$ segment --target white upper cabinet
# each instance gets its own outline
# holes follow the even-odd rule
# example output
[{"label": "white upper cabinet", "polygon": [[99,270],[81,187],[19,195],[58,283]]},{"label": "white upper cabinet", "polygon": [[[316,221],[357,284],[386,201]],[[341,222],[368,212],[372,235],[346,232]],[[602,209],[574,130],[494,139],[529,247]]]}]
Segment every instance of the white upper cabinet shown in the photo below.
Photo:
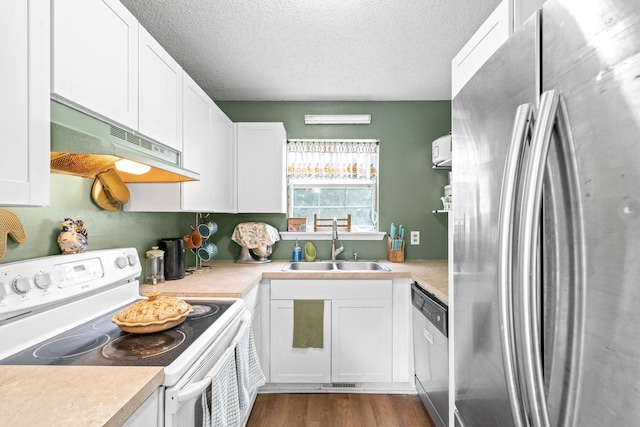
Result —
[{"label": "white upper cabinet", "polygon": [[286,156],[286,131],[282,123],[237,123],[237,153],[238,159],[237,181],[238,191],[237,212],[242,213],[286,213],[286,172],[285,168]]},{"label": "white upper cabinet", "polygon": [[212,212],[229,213],[236,213],[237,197],[236,170],[235,128],[233,123],[216,104],[212,111],[213,138],[212,145],[212,152],[211,156],[208,160],[208,167],[211,171],[213,192],[212,197]]},{"label": "white upper cabinet", "polygon": [[544,0],[503,0],[452,60],[452,100],[466,83],[480,68],[519,27],[523,23],[538,9],[542,7]]},{"label": "white upper cabinet", "polygon": [[235,191],[234,180],[235,172],[233,123],[215,104],[190,76],[183,72],[182,108],[183,114],[183,141],[182,164],[185,168],[199,172],[201,180],[181,183],[152,183],[128,184],[131,195],[130,201],[123,206],[126,211],[169,212],[185,211],[196,212],[235,212]]},{"label": "white upper cabinet", "polygon": [[503,0],[494,11],[452,60],[452,100],[466,83],[487,60],[509,37],[511,25],[508,0]]},{"label": "white upper cabinet", "polygon": [[134,130],[138,128],[138,23],[134,16],[117,0],[53,0],[52,39],[52,96]]},{"label": "white upper cabinet", "polygon": [[180,66],[144,28],[140,25],[139,30],[139,116],[138,129],[140,133],[152,139],[163,143],[177,150],[182,152],[182,127],[183,123],[182,110],[183,99],[182,94],[183,87],[182,76],[183,72]]},{"label": "white upper cabinet", "polygon": [[515,31],[538,9],[542,8],[545,0],[513,0],[513,26]]},{"label": "white upper cabinet", "polygon": [[214,188],[214,181],[210,162],[215,154],[212,117],[215,104],[201,88],[185,73],[183,79],[183,99],[184,141],[183,166],[188,169],[200,172],[200,181],[182,183],[182,211],[198,211],[207,212],[213,210]]},{"label": "white upper cabinet", "polygon": [[50,87],[50,5],[48,1],[0,1],[0,14],[2,21],[0,28],[0,50],[2,54],[2,65],[0,69],[0,131],[2,137],[0,141],[0,205],[48,205],[50,201],[50,168],[49,163],[50,141],[50,109],[49,105]]}]

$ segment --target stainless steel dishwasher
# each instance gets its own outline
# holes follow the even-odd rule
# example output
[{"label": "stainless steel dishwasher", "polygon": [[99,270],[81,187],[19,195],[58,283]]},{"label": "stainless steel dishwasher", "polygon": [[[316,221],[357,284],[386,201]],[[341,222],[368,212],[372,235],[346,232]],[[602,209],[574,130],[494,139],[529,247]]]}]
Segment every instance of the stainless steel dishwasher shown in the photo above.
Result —
[{"label": "stainless steel dishwasher", "polygon": [[412,283],[412,311],[414,355],[416,387],[420,397],[436,426],[441,427],[448,426],[449,385],[448,380],[448,306],[414,283]]}]

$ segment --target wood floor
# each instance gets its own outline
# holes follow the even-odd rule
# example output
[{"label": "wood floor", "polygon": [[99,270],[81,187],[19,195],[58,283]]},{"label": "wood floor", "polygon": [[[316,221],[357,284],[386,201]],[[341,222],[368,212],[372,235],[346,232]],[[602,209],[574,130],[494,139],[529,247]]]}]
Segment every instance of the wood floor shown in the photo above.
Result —
[{"label": "wood floor", "polygon": [[360,394],[342,393],[304,393],[284,394],[258,394],[256,401],[246,427],[333,427],[346,426],[415,427],[435,427],[432,421],[417,395]]}]

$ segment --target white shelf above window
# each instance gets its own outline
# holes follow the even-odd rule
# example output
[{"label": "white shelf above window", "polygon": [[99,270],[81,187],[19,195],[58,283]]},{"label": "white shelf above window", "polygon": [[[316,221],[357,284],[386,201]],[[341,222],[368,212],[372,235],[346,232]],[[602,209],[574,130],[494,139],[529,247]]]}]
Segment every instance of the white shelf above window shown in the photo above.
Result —
[{"label": "white shelf above window", "polygon": [[[297,239],[302,240],[332,240],[332,231],[304,232],[284,232],[284,231],[279,233],[282,240],[293,240]],[[358,240],[381,240],[386,236],[385,232],[372,231],[366,232],[354,232],[338,231],[338,240],[342,240],[346,241],[351,240],[353,241]]]}]

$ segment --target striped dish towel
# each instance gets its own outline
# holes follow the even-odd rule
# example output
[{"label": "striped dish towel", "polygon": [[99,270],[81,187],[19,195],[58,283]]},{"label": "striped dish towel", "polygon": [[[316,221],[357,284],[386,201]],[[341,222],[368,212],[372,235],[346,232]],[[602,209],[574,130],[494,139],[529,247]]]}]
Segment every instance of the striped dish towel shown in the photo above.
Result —
[{"label": "striped dish towel", "polygon": [[240,411],[246,409],[251,402],[250,394],[256,388],[265,384],[266,379],[260,365],[256,347],[252,327],[249,325],[242,334],[239,339],[236,348],[236,363]]},{"label": "striped dish towel", "polygon": [[229,347],[223,354],[220,359],[208,373],[206,377],[211,377],[212,383],[203,394],[201,399],[203,412],[203,427],[236,427],[240,425],[240,412],[239,408],[237,375],[236,371],[235,350],[233,347]]}]

